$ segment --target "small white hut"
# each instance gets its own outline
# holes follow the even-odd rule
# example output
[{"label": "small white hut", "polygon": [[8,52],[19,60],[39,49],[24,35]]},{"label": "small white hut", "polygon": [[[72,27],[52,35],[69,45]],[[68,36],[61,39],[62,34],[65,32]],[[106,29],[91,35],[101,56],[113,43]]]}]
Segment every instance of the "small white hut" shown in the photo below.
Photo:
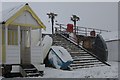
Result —
[{"label": "small white hut", "polygon": [[[45,27],[44,25],[39,18],[30,7],[27,3],[26,5],[23,6],[18,8],[14,8],[13,10],[9,11],[8,15],[2,14],[3,18],[5,15],[5,19],[0,24],[0,64],[33,64],[37,66],[39,70],[41,69],[40,66],[43,62],[43,56],[41,48],[41,46],[36,46],[32,44],[31,34],[32,30],[36,30],[39,29],[40,35],[40,41],[42,36],[41,30],[42,28],[45,29]],[[35,34],[34,36],[36,36]]]}]

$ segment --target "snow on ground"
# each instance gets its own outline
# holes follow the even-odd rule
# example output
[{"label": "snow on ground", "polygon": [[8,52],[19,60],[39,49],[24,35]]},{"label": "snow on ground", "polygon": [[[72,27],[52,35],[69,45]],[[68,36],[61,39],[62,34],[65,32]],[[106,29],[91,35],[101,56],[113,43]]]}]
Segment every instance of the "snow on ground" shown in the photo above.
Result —
[{"label": "snow on ground", "polygon": [[69,71],[61,70],[53,68],[46,67],[48,68],[45,69],[45,73],[43,77],[44,78],[118,78],[118,62],[110,62],[108,63],[112,65],[110,66],[105,66],[97,67],[87,68],[81,69],[77,69],[73,71]]},{"label": "snow on ground", "polygon": [[0,76],[0,80],[4,77]]},{"label": "snow on ground", "polygon": [[[78,69],[72,71],[62,70],[57,69],[48,67],[45,68],[45,72],[43,76],[44,77],[28,77],[31,78],[118,78],[118,62],[107,62],[112,66],[108,66],[94,67],[90,68]],[[3,78],[1,77],[0,77],[1,80]]]}]

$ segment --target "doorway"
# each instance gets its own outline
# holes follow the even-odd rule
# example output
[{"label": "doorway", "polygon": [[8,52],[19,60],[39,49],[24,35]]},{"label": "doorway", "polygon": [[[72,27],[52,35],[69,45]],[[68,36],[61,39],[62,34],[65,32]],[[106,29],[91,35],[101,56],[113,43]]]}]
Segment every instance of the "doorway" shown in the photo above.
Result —
[{"label": "doorway", "polygon": [[30,45],[30,31],[29,30],[21,29],[20,31],[21,39],[20,46],[21,60],[21,64],[30,64],[31,62],[31,52],[30,48],[31,50]]}]

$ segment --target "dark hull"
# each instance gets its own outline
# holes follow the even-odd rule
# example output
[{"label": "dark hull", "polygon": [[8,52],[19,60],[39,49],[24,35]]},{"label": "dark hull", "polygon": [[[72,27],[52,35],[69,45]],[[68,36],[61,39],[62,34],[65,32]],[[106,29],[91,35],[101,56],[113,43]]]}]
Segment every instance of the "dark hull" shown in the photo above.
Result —
[{"label": "dark hull", "polygon": [[103,61],[107,61],[108,57],[108,52],[106,43],[102,37],[101,35],[97,35],[95,39],[95,42],[93,46],[93,52],[99,59]]}]

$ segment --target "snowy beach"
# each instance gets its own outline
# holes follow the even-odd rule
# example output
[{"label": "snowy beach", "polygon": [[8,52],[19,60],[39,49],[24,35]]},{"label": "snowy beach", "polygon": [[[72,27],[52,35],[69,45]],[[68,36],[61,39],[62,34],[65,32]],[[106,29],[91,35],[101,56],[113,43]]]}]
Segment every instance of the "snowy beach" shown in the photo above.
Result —
[{"label": "snowy beach", "polygon": [[[31,78],[118,78],[118,62],[109,62],[111,66],[107,66],[95,67],[89,68],[77,69],[72,71],[62,70],[57,69],[48,67],[45,68],[45,72],[43,76],[44,77],[39,76],[41,77],[29,77]],[[1,77],[0,77],[1,80],[3,78]]]},{"label": "snowy beach", "polygon": [[118,78],[118,62],[108,62],[112,65],[111,66],[107,66],[95,67],[90,68],[78,69],[71,71],[65,71],[52,68],[47,67],[45,70],[45,76],[44,74],[43,78]]}]

